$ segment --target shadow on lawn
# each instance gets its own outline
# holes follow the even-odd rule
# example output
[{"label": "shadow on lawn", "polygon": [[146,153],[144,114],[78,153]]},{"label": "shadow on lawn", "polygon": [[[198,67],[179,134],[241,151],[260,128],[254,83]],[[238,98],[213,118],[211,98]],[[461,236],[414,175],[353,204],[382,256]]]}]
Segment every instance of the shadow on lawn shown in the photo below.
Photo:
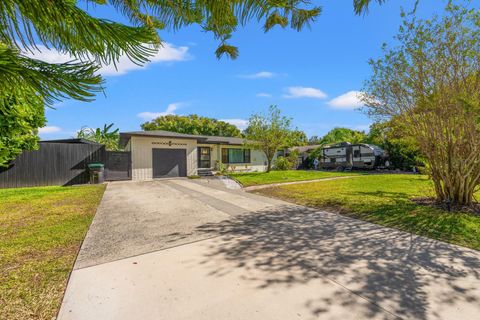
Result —
[{"label": "shadow on lawn", "polygon": [[457,308],[457,303],[465,303],[474,308],[480,304],[480,294],[478,290],[480,283],[480,254],[469,250],[333,214],[321,212],[291,205],[240,216],[228,221],[203,225],[198,230],[206,234],[219,236],[203,262],[212,264],[211,276],[220,277],[237,268],[255,270],[247,280],[252,282],[259,290],[269,287],[284,289],[318,280],[339,282],[350,290],[374,303],[360,304],[342,287],[334,286],[335,292],[327,296],[320,294],[305,298],[305,306],[314,317],[330,316],[334,305],[351,308],[353,318],[392,318],[381,307],[400,317],[419,319],[442,318],[446,308]]}]

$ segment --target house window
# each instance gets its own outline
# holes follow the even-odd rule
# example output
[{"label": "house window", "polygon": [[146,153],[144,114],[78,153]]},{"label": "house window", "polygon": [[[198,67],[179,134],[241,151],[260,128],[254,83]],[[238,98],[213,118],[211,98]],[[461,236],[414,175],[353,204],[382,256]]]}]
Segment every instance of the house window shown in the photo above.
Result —
[{"label": "house window", "polygon": [[222,163],[226,164],[245,163],[250,163],[250,149],[227,148],[226,148],[222,148]]}]

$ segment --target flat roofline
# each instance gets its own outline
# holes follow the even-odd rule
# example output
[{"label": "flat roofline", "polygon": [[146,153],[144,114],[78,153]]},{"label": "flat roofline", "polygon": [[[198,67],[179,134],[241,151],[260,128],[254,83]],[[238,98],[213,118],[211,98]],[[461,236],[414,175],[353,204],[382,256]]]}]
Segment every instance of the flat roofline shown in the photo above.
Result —
[{"label": "flat roofline", "polygon": [[208,136],[202,135],[198,135],[186,134],[164,131],[137,131],[135,132],[124,132],[120,133],[120,144],[124,146],[126,145],[132,136],[142,137],[157,138],[184,139],[196,140],[197,143],[204,144],[215,144],[238,145],[243,145],[243,138],[237,137]]},{"label": "flat roofline", "polygon": [[64,139],[46,140],[40,140],[39,143],[62,143],[81,144],[90,144],[101,145],[101,144],[96,142],[81,138],[73,138],[69,139]]}]

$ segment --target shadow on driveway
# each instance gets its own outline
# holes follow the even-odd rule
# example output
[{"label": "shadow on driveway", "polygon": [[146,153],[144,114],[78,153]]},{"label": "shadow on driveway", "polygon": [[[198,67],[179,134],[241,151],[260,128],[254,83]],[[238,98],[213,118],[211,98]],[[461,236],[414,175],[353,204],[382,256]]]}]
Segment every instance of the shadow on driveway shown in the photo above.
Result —
[{"label": "shadow on driveway", "polygon": [[371,302],[362,311],[361,318],[377,318],[388,312],[401,318],[420,319],[475,319],[480,313],[480,252],[417,236],[334,214],[316,211],[299,206],[282,206],[276,208],[239,216],[225,222],[204,224],[196,229],[210,236],[219,236],[216,246],[212,244],[205,257],[205,263],[217,266],[208,274],[213,277],[222,277],[236,268],[261,270],[261,276],[245,279],[255,284],[259,289],[273,287],[283,289],[319,279],[327,279],[337,284],[338,290],[331,296],[305,300],[305,305],[313,316],[319,317],[330,312],[329,308],[334,304],[348,308],[351,303],[355,303],[346,292],[355,294]]}]

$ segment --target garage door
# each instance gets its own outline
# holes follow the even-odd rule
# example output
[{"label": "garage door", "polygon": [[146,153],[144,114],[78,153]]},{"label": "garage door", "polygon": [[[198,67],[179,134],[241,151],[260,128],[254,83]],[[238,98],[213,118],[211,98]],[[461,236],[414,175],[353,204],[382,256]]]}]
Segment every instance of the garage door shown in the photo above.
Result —
[{"label": "garage door", "polygon": [[152,155],[153,159],[152,160],[153,178],[180,177],[184,177],[187,175],[186,158],[186,149],[153,149]]}]

